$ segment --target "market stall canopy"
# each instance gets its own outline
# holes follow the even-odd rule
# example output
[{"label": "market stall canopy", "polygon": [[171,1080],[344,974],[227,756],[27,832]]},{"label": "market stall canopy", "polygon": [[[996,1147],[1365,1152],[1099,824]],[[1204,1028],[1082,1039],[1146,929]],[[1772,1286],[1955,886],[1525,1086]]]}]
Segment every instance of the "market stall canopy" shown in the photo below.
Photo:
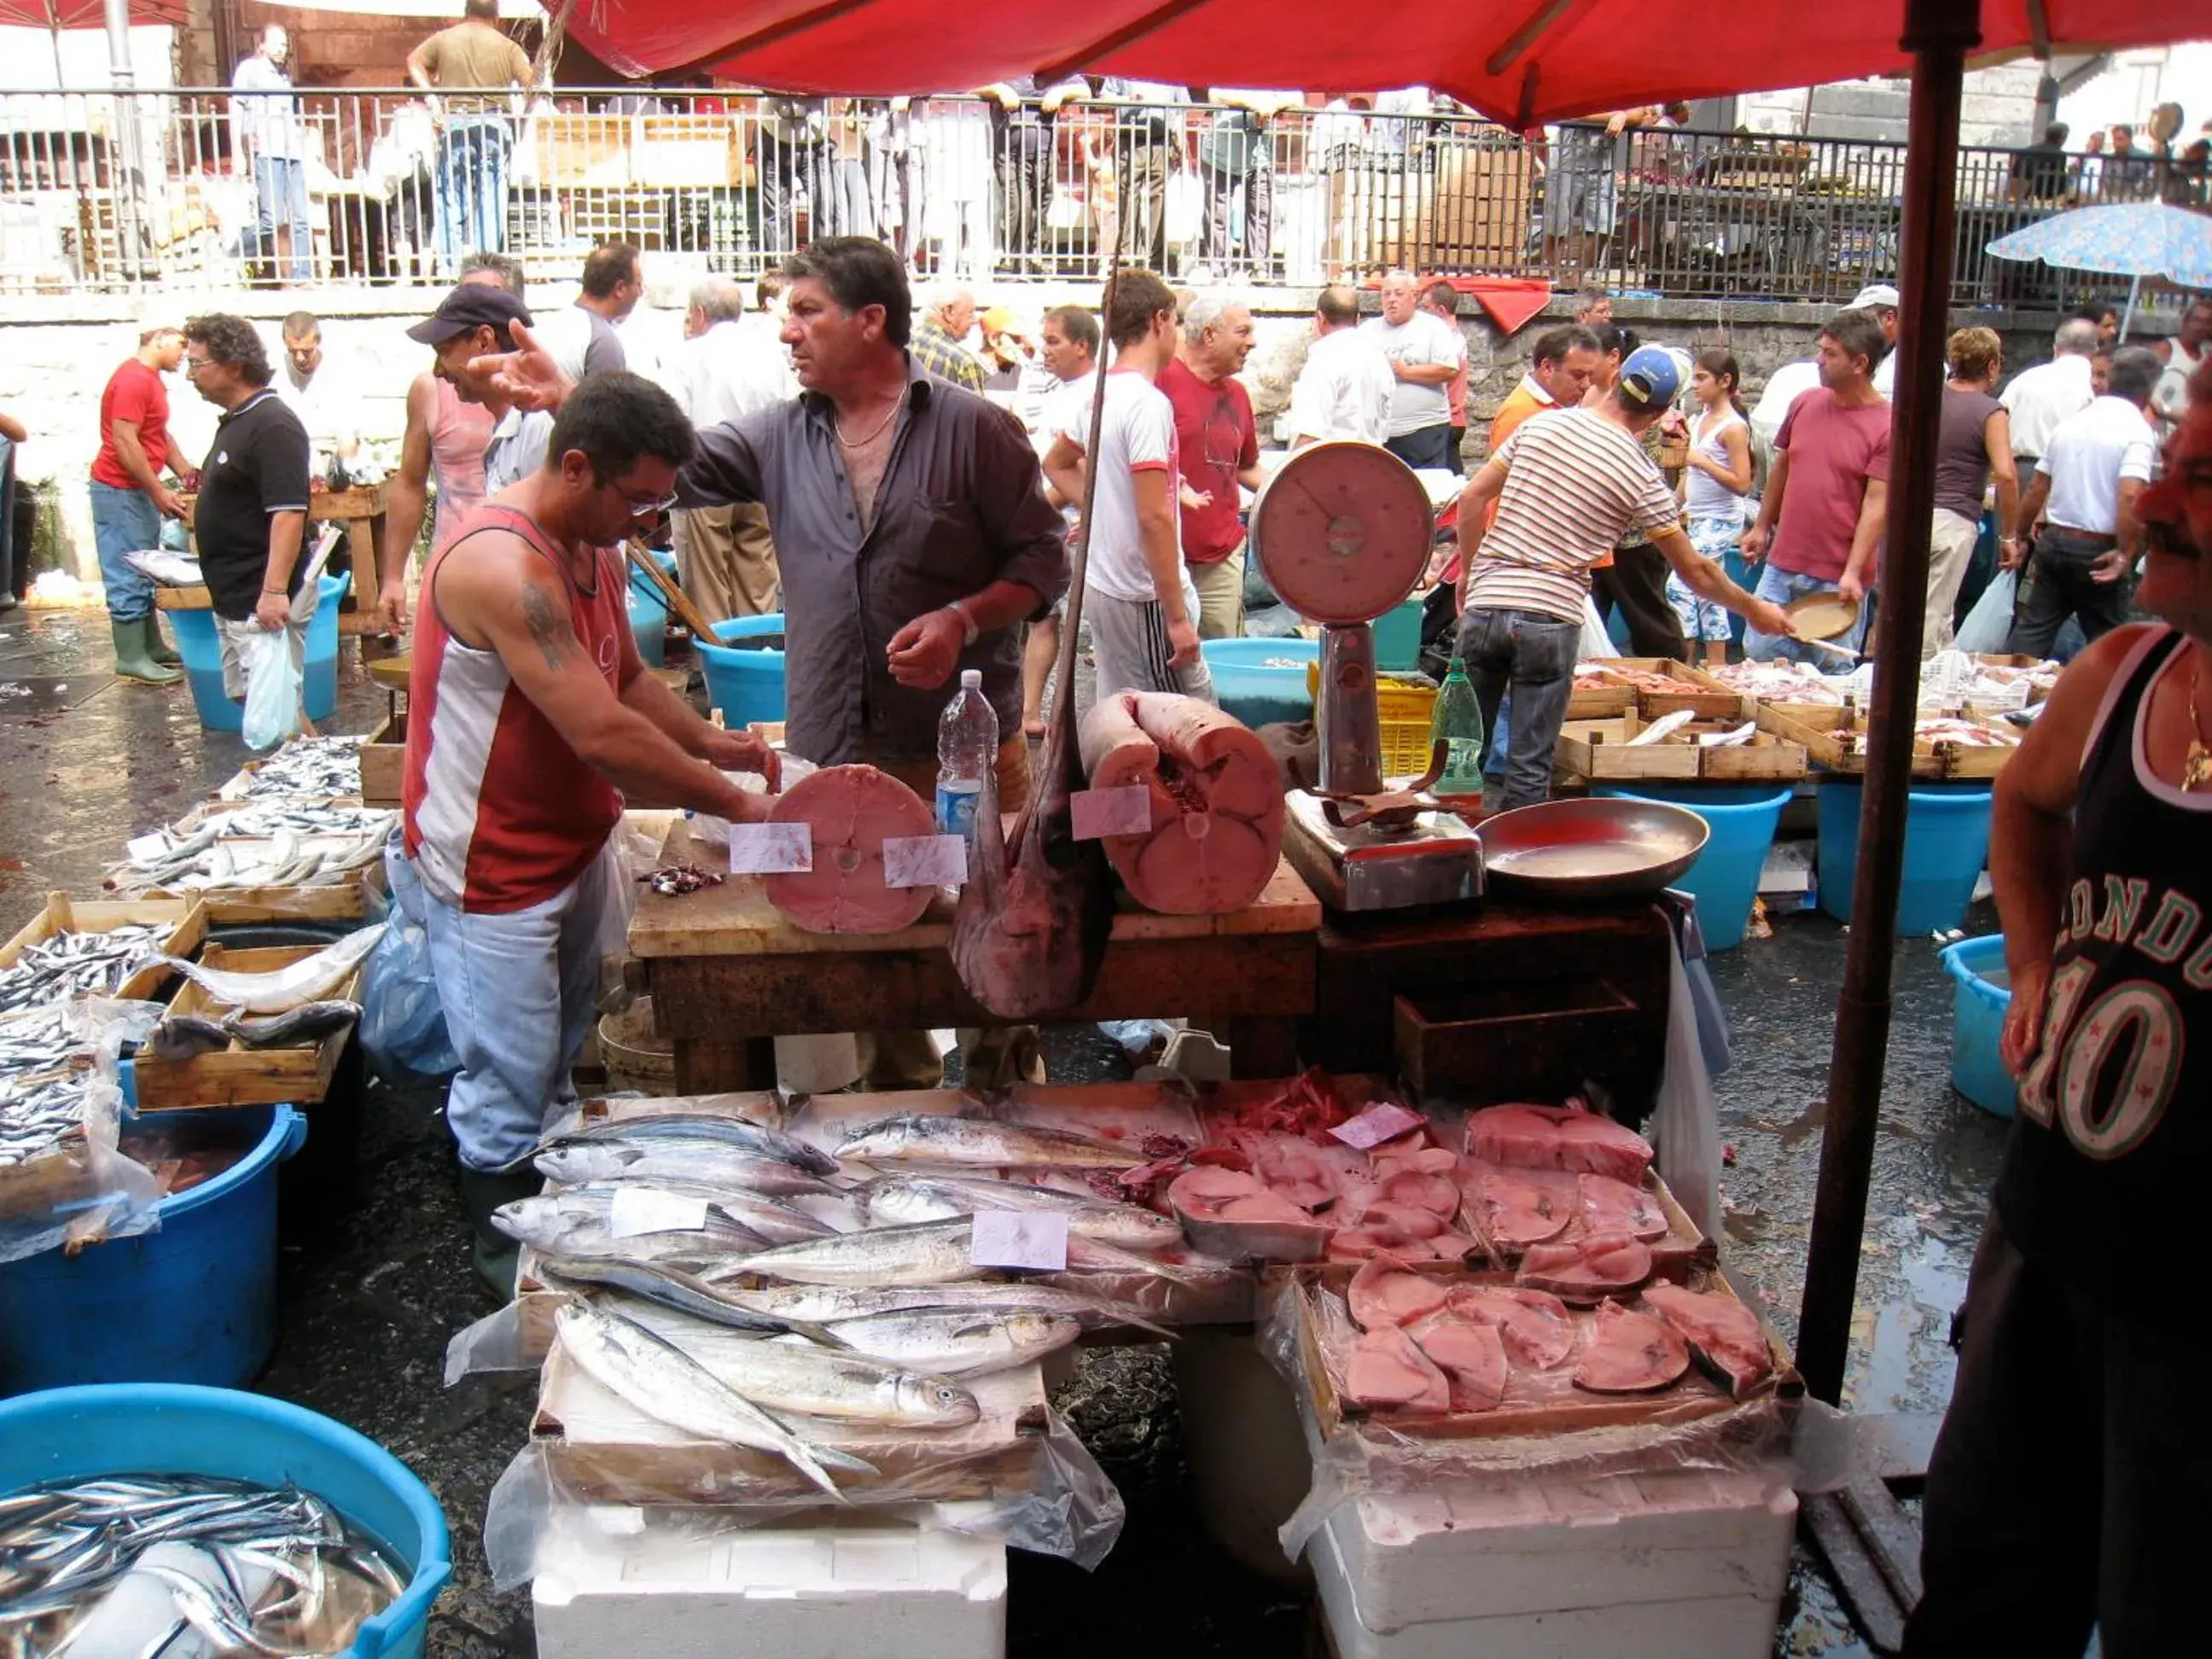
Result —
[{"label": "market stall canopy", "polygon": [[2052,267],[2141,278],[2159,277],[2191,289],[2212,289],[2212,217],[2160,204],[2142,203],[2093,206],[2056,214],[1989,243],[1986,252],[2005,259],[2042,262]]},{"label": "market stall canopy", "polygon": [[[0,0],[0,26],[33,27],[43,29],[100,29],[105,27],[104,0]],[[181,26],[186,21],[186,0],[129,0],[129,22],[135,26]]]},{"label": "market stall canopy", "polygon": [[[1014,0],[959,9],[932,0],[736,0],[710,8],[690,0],[581,0],[569,21],[572,37],[612,68],[638,76],[688,67],[712,70],[744,83],[800,93],[886,95],[972,88],[1011,76],[1085,71],[1169,82],[1352,90],[1425,83],[1516,127],[1639,104],[1905,72],[1904,0],[1855,0],[1808,10],[1790,5],[1737,7],[1720,28],[1686,27],[1681,9],[1640,0],[1480,0],[1388,21],[1339,0],[1096,0],[1090,5]],[[2025,55],[2058,40],[2077,49],[2145,46],[2212,32],[2212,0],[1991,0],[1982,9],[1980,61]]]}]

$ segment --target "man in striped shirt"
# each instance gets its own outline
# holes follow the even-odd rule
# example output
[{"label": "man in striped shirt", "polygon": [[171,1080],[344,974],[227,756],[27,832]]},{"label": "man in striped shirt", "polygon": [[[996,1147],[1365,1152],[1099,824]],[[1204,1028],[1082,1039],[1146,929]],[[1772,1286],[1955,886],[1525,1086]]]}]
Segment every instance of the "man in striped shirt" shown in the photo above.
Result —
[{"label": "man in striped shirt", "polygon": [[[1680,390],[1680,370],[1669,353],[1644,347],[1624,362],[1613,396],[1598,407],[1564,409],[1534,416],[1516,429],[1462,492],[1458,512],[1468,563],[1465,614],[1458,645],[1481,703],[1486,730],[1494,730],[1498,704],[1510,684],[1513,709],[1501,811],[1541,802],[1548,793],[1555,746],[1568,702],[1591,567],[1632,531],[1643,531],[1691,590],[1747,617],[1756,628],[1789,631],[1780,608],[1745,592],[1691,544],[1681,526],[1680,506],[1641,447],[1641,434],[1661,418]],[[1494,521],[1483,528],[1491,501],[1498,502]]]}]

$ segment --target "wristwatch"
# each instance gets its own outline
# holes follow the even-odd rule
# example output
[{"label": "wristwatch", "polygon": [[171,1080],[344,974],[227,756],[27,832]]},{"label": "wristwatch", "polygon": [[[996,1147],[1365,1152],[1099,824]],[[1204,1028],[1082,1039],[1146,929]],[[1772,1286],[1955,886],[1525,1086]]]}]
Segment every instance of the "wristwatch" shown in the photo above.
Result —
[{"label": "wristwatch", "polygon": [[963,601],[956,600],[943,608],[957,617],[963,625],[964,634],[963,647],[971,647],[976,643],[980,636],[980,629]]}]

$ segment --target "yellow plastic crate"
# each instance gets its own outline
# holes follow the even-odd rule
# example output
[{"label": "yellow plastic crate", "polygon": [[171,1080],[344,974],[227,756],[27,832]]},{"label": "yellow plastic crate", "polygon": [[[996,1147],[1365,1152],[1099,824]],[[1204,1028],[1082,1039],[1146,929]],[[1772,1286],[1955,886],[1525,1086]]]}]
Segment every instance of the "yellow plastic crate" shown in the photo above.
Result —
[{"label": "yellow plastic crate", "polygon": [[[1431,729],[1437,692],[1436,688],[1403,684],[1385,674],[1377,676],[1376,689],[1382,744],[1381,767],[1385,778],[1418,777],[1427,769],[1431,750]],[[1320,664],[1308,664],[1309,694],[1318,697]]]}]

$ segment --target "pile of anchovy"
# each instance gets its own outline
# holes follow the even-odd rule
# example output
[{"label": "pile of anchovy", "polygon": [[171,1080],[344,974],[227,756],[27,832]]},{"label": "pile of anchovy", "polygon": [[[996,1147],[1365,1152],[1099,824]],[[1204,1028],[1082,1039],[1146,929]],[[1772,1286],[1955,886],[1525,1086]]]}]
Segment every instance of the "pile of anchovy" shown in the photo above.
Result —
[{"label": "pile of anchovy", "polygon": [[111,866],[104,884],[121,893],[341,884],[349,874],[380,859],[390,830],[389,813],[367,829],[356,833],[316,834],[310,842],[291,829],[279,828],[268,840],[226,840],[229,818],[214,818],[179,841],[170,832],[162,832],[159,845]]},{"label": "pile of anchovy", "polygon": [[669,896],[688,894],[723,883],[724,874],[705,870],[693,864],[679,863],[655,870],[638,878],[647,883],[656,894]]},{"label": "pile of anchovy", "polygon": [[[76,1632],[98,1650],[155,1654],[193,1635],[208,1652],[299,1656],[342,1652],[366,1620],[381,1612],[404,1592],[403,1577],[376,1543],[315,1494],[208,1477],[109,1477],[0,1497],[0,1652],[50,1653],[73,1648]],[[151,1617],[163,1627],[149,1629],[143,1599],[125,1593],[108,1602],[107,1592],[128,1577],[166,1590],[169,1606]]]},{"label": "pile of anchovy", "polygon": [[168,931],[164,925],[130,923],[100,933],[64,931],[23,947],[12,964],[0,969],[0,1014],[86,994],[112,994],[144,961],[161,953]]},{"label": "pile of anchovy", "polygon": [[387,836],[398,815],[391,809],[331,804],[320,801],[270,797],[210,819],[223,838],[265,839],[288,830],[300,836],[354,837],[372,833]]},{"label": "pile of anchovy", "polygon": [[240,794],[246,799],[276,797],[315,798],[356,797],[361,794],[360,735],[295,738],[252,768]]},{"label": "pile of anchovy", "polygon": [[[35,1079],[28,1074],[0,1077],[0,1172],[21,1165],[52,1153],[82,1130],[85,1094],[94,1080],[89,1073],[77,1072]],[[6,1600],[4,1587],[0,1587],[0,1610],[4,1610]]]}]

